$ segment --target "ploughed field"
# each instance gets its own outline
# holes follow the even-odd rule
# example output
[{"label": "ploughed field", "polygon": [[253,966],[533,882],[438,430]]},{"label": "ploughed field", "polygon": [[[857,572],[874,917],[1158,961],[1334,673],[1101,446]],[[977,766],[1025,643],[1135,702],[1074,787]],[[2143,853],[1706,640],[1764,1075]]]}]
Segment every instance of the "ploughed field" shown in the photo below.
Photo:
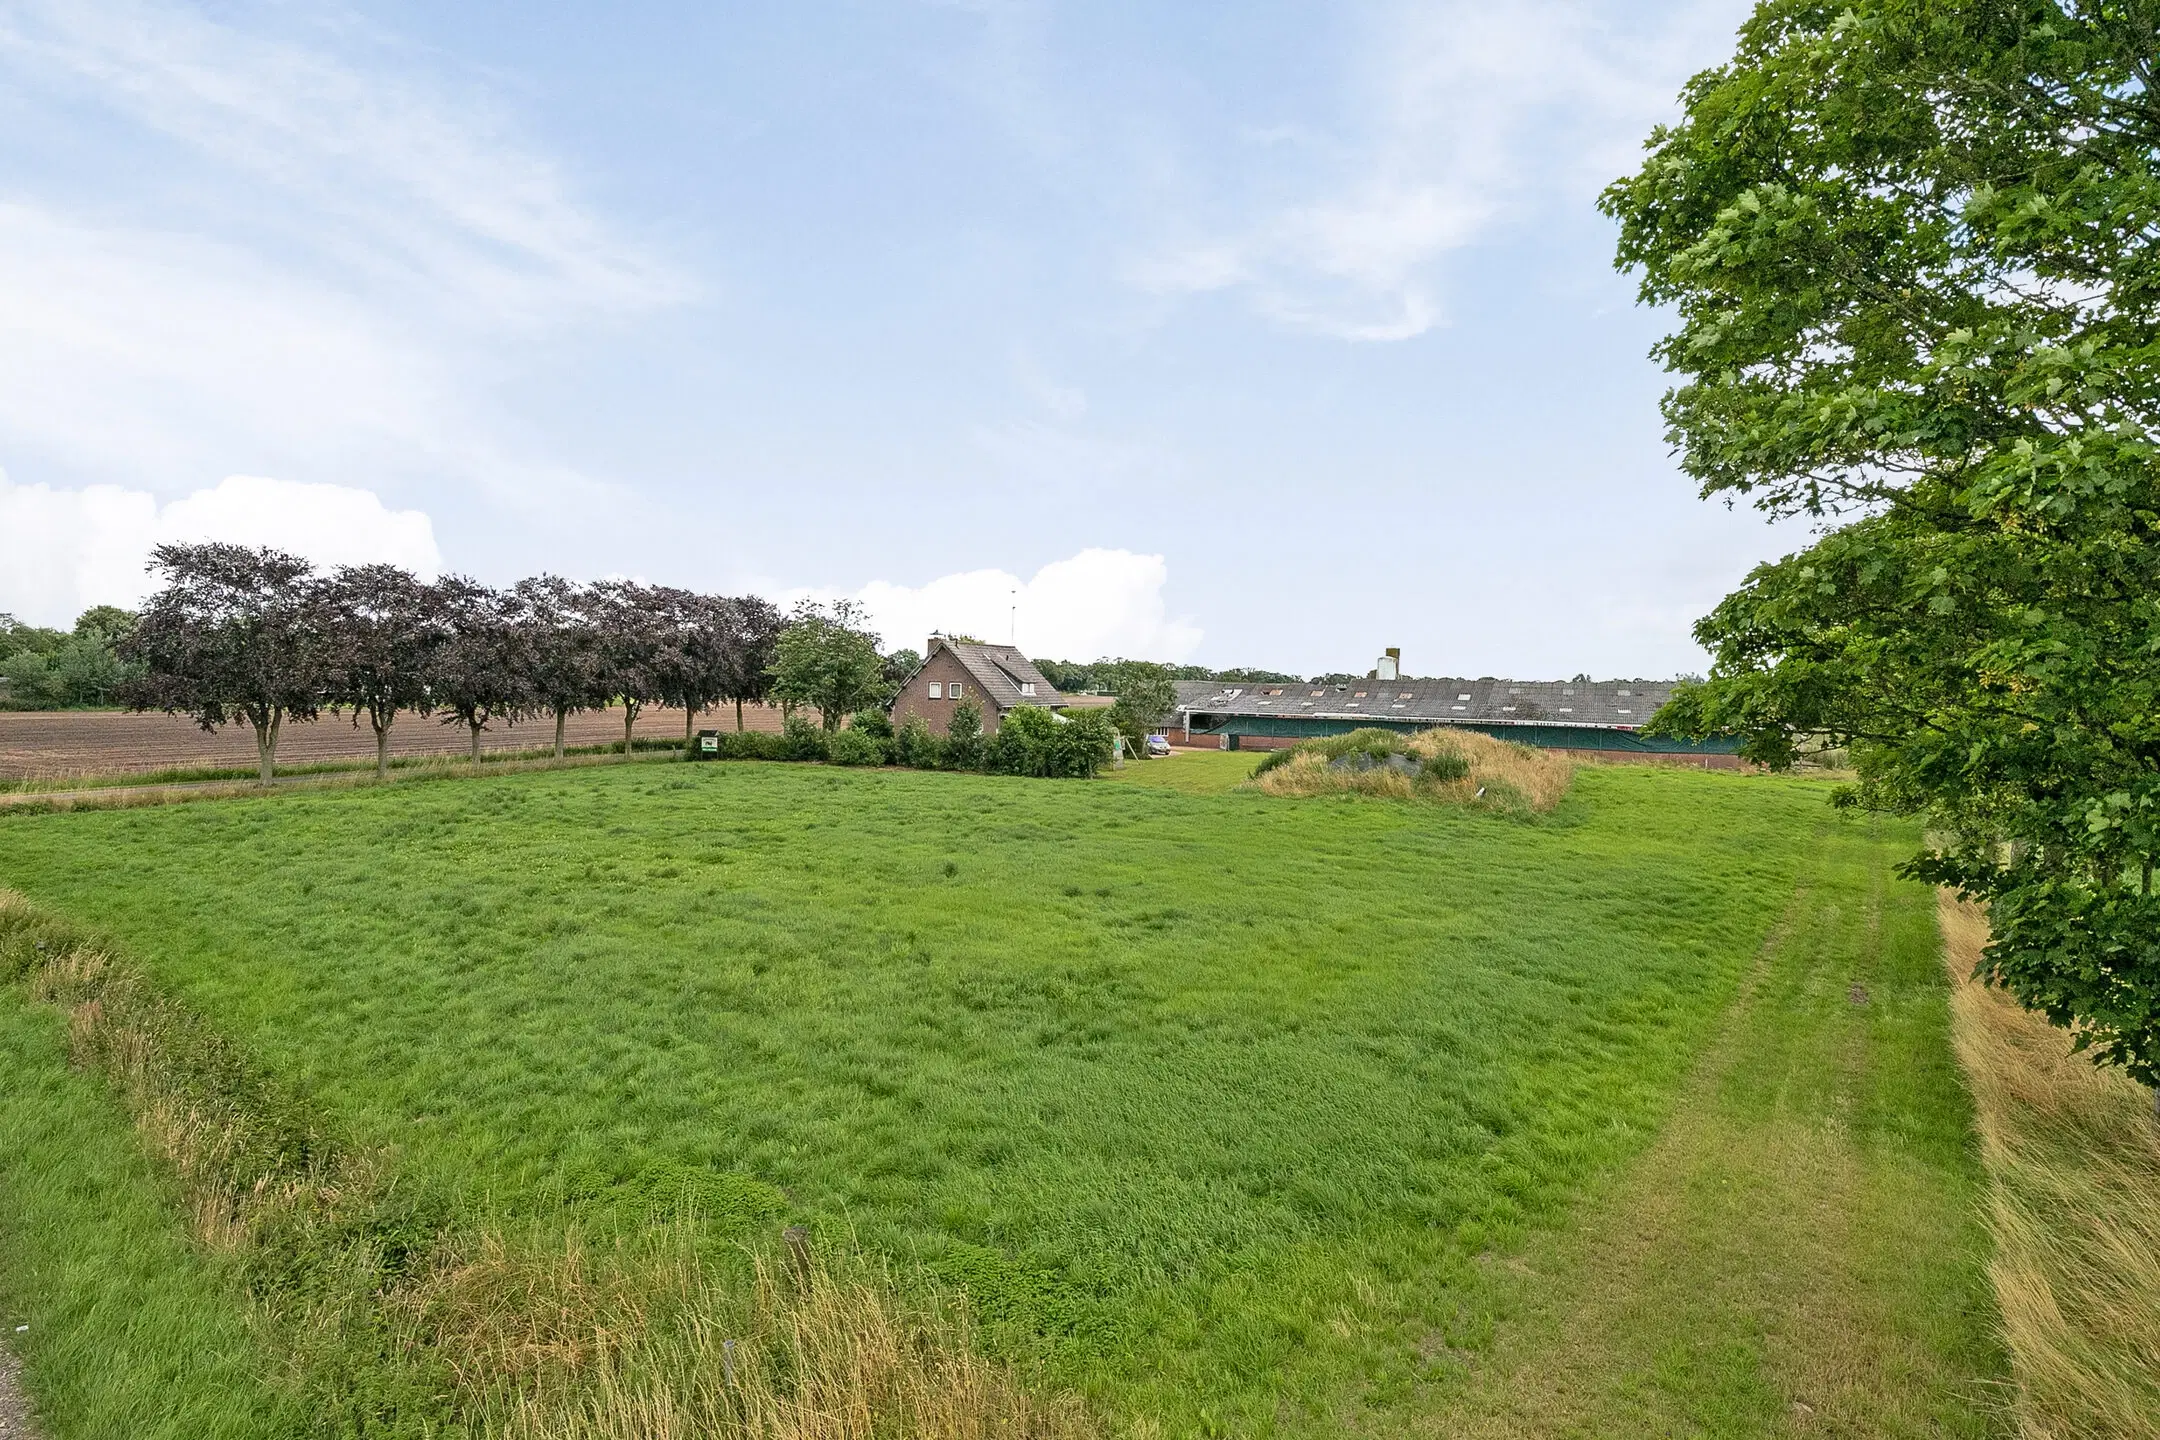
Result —
[{"label": "ploughed field", "polygon": [[[1838,816],[1811,782],[1637,768],[1587,768],[1557,815],[1534,823],[1428,805],[1272,798],[1231,788],[1249,766],[1234,755],[1184,755],[1089,784],[747,763],[605,767],[141,809],[0,818],[0,884],[86,924],[206,1017],[352,1145],[387,1147],[411,1182],[471,1222],[628,1235],[686,1194],[715,1244],[770,1247],[783,1224],[888,1261],[899,1288],[968,1296],[982,1348],[1111,1419],[1159,1422],[1163,1434],[1396,1432],[1488,1416],[1492,1433],[1780,1433],[1847,1400],[1864,1433],[1984,1434],[1982,1390],[1998,1376],[1975,1232],[1968,1114],[1947,1053],[1931,897],[1887,872],[1911,835]],[[38,1233],[29,1178],[1,1182],[0,1312],[47,1307],[72,1334],[29,1371],[87,1414],[142,1336],[110,1308],[73,1304],[23,1254]],[[1774,1121],[1833,1159],[1801,1176],[1725,1169]],[[0,989],[10,1030],[61,1035],[63,1022]],[[1506,1418],[1554,1401],[1568,1373],[1582,1403],[1549,1426]],[[1625,1251],[1673,1295],[1629,1310],[1653,1282],[1600,1268]],[[1746,1236],[1757,1212],[1785,1227],[1739,1256],[1703,1247]],[[167,1355],[162,1394],[210,1384]],[[242,1390],[228,1351],[209,1409]],[[1589,1339],[1567,1327],[1602,1304],[1614,1318]],[[0,1137],[31,1124],[0,1101]],[[1824,1217],[1788,1214],[1817,1186]]]},{"label": "ploughed field", "polygon": [[[253,731],[243,723],[207,733],[185,716],[98,711],[0,712],[0,780],[59,780],[116,773],[149,773],[217,767],[253,769],[257,762]],[[372,730],[345,717],[326,716],[318,721],[289,723],[280,731],[279,765],[298,765],[334,760],[373,760],[376,748]],[[398,756],[467,754],[470,734],[460,724],[445,725],[432,718],[404,715],[391,729],[391,752]],[[543,718],[512,725],[496,723],[483,733],[483,749],[493,751],[552,747],[553,720]],[[620,710],[585,712],[568,718],[565,728],[566,745],[586,746],[621,742],[623,728]],[[638,739],[681,739],[684,727],[682,710],[656,707],[641,712],[634,733]],[[782,727],[777,707],[745,706],[745,728],[776,731]],[[731,706],[701,715],[700,728],[734,728],[735,716]]]}]

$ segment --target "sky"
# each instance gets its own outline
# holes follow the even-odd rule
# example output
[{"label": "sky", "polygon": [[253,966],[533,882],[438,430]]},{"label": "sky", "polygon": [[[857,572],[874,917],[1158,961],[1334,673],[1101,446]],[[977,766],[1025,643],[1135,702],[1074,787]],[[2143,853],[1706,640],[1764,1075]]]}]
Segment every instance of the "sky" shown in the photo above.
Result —
[{"label": "sky", "polygon": [[143,557],[162,539],[271,543],[329,565],[379,559],[501,583],[544,571],[773,595],[860,598],[893,648],[941,628],[1068,660],[1115,654],[1214,665],[1361,672],[1389,645],[1415,674],[1661,676],[1703,668],[1688,627],[1752,567],[1805,537],[1699,499],[1670,457],[1656,403],[1667,380],[1647,354],[1669,318],[1637,306],[1594,198],[1637,159],[1688,76],[1729,54],[1740,0],[1147,4],[1097,0],[796,0],[767,4],[0,0],[0,610],[46,625],[148,593]]}]

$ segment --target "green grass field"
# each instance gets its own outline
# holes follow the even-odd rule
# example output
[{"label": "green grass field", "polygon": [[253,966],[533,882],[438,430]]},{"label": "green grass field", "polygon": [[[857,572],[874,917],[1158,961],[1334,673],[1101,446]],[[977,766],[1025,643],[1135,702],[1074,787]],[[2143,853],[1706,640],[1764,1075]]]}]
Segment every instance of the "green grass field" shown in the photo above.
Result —
[{"label": "green grass field", "polygon": [[[809,1223],[826,1244],[892,1258],[905,1283],[966,1290],[986,1344],[1114,1417],[1153,1417],[1170,1433],[1447,1432],[1449,1414],[1498,1416],[1496,1433],[1634,1433],[1597,1416],[1662,1417],[1645,1433],[1799,1434],[1779,1340],[1805,1276],[1716,1301],[1733,1255],[1688,1240],[1698,1226],[1774,1224],[1761,1263],[1821,1269],[1812,1213],[1862,1240],[1831,1248],[1848,1334],[1895,1344],[1883,1386],[1908,1396],[1909,1425],[1837,1433],[1984,1434],[1998,1370],[1971,1212],[1968,1111],[1942,1034],[1942,973],[1919,889],[1887,878],[1913,837],[1838,817],[1805,781],[1590,767],[1556,816],[1535,823],[1419,805],[1271,799],[1232,789],[1251,758],[1209,754],[1132,766],[1102,783],[802,767],[648,764],[141,809],[0,817],[0,884],[97,929],[357,1145],[392,1147],[409,1181],[458,1216],[627,1234],[688,1194],[716,1240],[768,1241],[783,1223]],[[185,1253],[144,1209],[156,1198],[140,1161],[118,1152],[125,1121],[59,1065],[61,1021],[0,996],[13,1062],[40,1079],[0,1102],[0,1308],[32,1316],[24,1350],[60,1437],[121,1433],[84,1418],[130,1402],[82,1365],[135,1353],[187,1370],[184,1355],[53,1279],[110,1251],[154,1272],[163,1302],[218,1341],[177,1385],[229,1395],[232,1415],[171,1434],[275,1434],[259,1399],[216,1368],[245,1367],[246,1329],[215,1304],[216,1265]],[[1578,1357],[1579,1396],[1556,1429],[1506,1430],[1539,1345]],[[1794,1181],[1773,1155],[1751,1170],[1731,1137],[1813,1138],[1846,1170],[1795,1212]],[[1674,1246],[1641,1273],[1603,1274],[1607,1250],[1579,1238],[1665,1205]],[[117,1197],[104,1230],[52,1198],[36,1199],[65,1135],[82,1133],[84,1184]],[[1567,1327],[1609,1312],[1627,1326],[1584,1361]],[[1666,1161],[1679,1196],[1643,1177],[1653,1145],[1694,1144]],[[147,1226],[174,1255],[146,1252],[119,1228]],[[1765,1207],[1732,1204],[1731,1186],[1768,1186]],[[1629,1308],[1656,1284],[1687,1303]]]}]

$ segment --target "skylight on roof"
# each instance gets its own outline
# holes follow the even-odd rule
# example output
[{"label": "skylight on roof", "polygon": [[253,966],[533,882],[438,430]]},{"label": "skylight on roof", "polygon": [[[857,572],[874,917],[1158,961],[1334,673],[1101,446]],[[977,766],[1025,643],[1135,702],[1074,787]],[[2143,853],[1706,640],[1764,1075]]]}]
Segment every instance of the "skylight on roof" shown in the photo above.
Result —
[{"label": "skylight on roof", "polygon": [[1456,698],[1460,701],[1467,701],[1471,699],[1471,695],[1467,694],[1459,694]]}]

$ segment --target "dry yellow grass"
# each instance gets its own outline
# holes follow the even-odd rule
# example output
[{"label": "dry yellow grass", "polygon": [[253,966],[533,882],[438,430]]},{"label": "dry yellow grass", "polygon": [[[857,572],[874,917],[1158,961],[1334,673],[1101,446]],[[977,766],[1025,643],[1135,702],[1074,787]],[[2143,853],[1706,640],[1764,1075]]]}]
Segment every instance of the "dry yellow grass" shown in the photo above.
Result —
[{"label": "dry yellow grass", "polygon": [[2160,1435],[2160,1136],[2150,1094],[2121,1074],[2072,1052],[2068,1034],[1971,975],[1988,934],[1984,911],[1945,893],[1938,909],[1952,975],[1955,1044],[1973,1089],[1984,1158],[1991,1180],[1989,1218],[1998,1251],[1989,1267],[2018,1384],[2016,1411],[2021,1433],[2032,1440],[2149,1440]]},{"label": "dry yellow grass", "polygon": [[399,1299],[415,1338],[447,1359],[461,1392],[461,1410],[478,1417],[481,1432],[507,1440],[689,1440],[700,1437],[755,1437],[759,1440],[865,1440],[876,1435],[931,1440],[1078,1440],[1099,1432],[1074,1400],[1036,1398],[1007,1367],[978,1355],[964,1311],[902,1301],[886,1275],[850,1260],[843,1275],[815,1259],[800,1267],[754,1255],[745,1280],[732,1284],[697,1252],[693,1225],[660,1226],[636,1247],[593,1253],[577,1238],[512,1246],[489,1234],[441,1256],[428,1274]]},{"label": "dry yellow grass", "polygon": [[1473,731],[1435,728],[1401,737],[1405,750],[1422,760],[1453,754],[1467,763],[1468,775],[1454,781],[1437,780],[1388,767],[1357,769],[1333,766],[1325,754],[1303,751],[1254,779],[1254,787],[1271,795],[1300,796],[1359,794],[1398,799],[1426,798],[1449,803],[1549,812],[1562,801],[1574,777],[1575,762],[1563,753],[1506,742]]}]

